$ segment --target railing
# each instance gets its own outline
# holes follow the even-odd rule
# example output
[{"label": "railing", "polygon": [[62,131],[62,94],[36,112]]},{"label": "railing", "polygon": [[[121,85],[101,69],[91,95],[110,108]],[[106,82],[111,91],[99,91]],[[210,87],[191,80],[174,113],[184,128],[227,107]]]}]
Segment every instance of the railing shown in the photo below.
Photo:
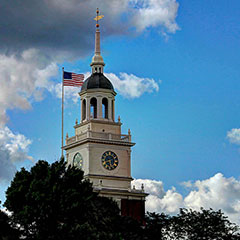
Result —
[{"label": "railing", "polygon": [[66,145],[71,144],[75,142],[83,140],[87,138],[97,139],[106,140],[115,140],[119,141],[130,142],[131,140],[131,135],[116,134],[100,132],[87,131],[83,133],[70,138],[66,138]]}]

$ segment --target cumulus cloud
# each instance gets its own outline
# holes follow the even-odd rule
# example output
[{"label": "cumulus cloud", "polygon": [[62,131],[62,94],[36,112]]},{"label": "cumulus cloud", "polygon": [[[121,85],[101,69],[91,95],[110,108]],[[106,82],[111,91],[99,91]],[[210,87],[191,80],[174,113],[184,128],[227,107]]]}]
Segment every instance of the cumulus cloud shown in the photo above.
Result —
[{"label": "cumulus cloud", "polygon": [[240,129],[236,128],[235,128],[231,129],[231,130],[227,132],[227,138],[231,143],[235,144],[240,145]]},{"label": "cumulus cloud", "polygon": [[20,56],[12,55],[8,56],[0,55],[0,120],[0,126],[4,126],[7,120],[6,110],[16,108],[25,110],[31,108],[31,102],[33,99],[37,101],[41,100],[42,94],[43,89],[48,87],[49,79],[57,74],[57,67],[56,63],[52,62],[43,55],[36,49],[30,49],[23,52]]},{"label": "cumulus cloud", "polygon": [[136,10],[132,20],[133,25],[136,26],[136,27],[138,31],[142,31],[147,28],[152,27],[158,27],[158,26],[162,27],[163,32],[168,31],[166,32],[175,33],[178,29],[179,31],[179,26],[177,25],[176,20],[179,5],[176,0],[131,0],[131,2],[137,10]]},{"label": "cumulus cloud", "polygon": [[50,79],[58,73],[58,69],[57,64],[46,55],[35,49],[24,50],[21,54],[12,54],[8,56],[0,53],[0,130],[0,180],[10,180],[16,170],[16,163],[27,159],[31,160],[31,157],[27,154],[29,144],[30,146],[31,141],[21,134],[14,134],[9,128],[5,127],[8,117],[6,113],[8,109],[15,109],[15,108],[24,110],[31,109],[31,103],[34,101],[42,101],[44,90],[49,88],[53,84]]},{"label": "cumulus cloud", "polygon": [[[64,89],[64,99],[66,100],[70,100],[74,102],[74,103],[78,103],[77,102],[79,98],[79,94],[80,88],[68,86],[65,86]],[[58,98],[62,99],[62,83],[58,83],[54,85],[52,85],[49,89],[49,91]]]},{"label": "cumulus cloud", "polygon": [[27,139],[24,135],[20,134],[15,134],[7,127],[2,127],[4,128],[0,128],[0,181],[9,180],[14,174],[16,170],[16,164],[23,161],[27,160],[31,160],[32,162],[32,157],[28,155],[28,148],[31,143],[31,140]]},{"label": "cumulus cloud", "polygon": [[146,210],[152,212],[154,211],[159,212],[165,212],[171,214],[177,213],[178,209],[180,208],[183,201],[181,194],[177,193],[175,188],[173,187],[165,192],[163,185],[164,184],[160,181],[145,179],[135,179],[132,181],[132,185],[135,185],[137,189],[141,189],[141,186],[143,183],[145,192],[149,194],[146,201]]},{"label": "cumulus cloud", "polygon": [[189,208],[195,209],[199,209],[199,207],[218,209],[222,209],[232,220],[232,221],[240,223],[240,216],[239,212],[240,206],[240,181],[232,177],[230,178],[226,178],[220,173],[219,173],[208,179],[200,181],[199,180],[194,183],[193,186],[195,189],[190,192],[184,199],[184,205]]},{"label": "cumulus cloud", "polygon": [[217,173],[212,177],[208,179],[202,181],[198,180],[194,182],[189,181],[184,183],[188,187],[189,191],[186,196],[182,196],[180,193],[179,194],[173,186],[172,189],[165,191],[163,187],[163,183],[160,181],[151,180],[147,179],[139,179],[132,181],[135,186],[140,189],[142,182],[145,187],[145,192],[150,193],[146,200],[146,210],[149,211],[164,212],[168,214],[174,214],[178,213],[180,207],[190,208],[196,210],[200,210],[201,207],[207,209],[211,208],[215,210],[221,209],[229,218],[233,222],[240,224],[240,181],[232,177],[228,178],[224,177],[222,173]]},{"label": "cumulus cloud", "polygon": [[25,0],[20,2],[17,0],[1,0],[0,19],[1,24],[0,33],[0,40],[1,44],[0,51],[7,53],[20,52],[30,48],[36,48],[49,54],[63,58],[84,56],[92,47],[93,43],[92,34],[94,30],[94,19],[96,7],[97,5],[105,16],[102,21],[102,25],[106,36],[117,34],[128,34],[128,29],[135,26],[139,32],[151,26],[154,27],[162,27],[168,32],[174,33],[178,29],[176,18],[179,4],[174,0],[104,0],[100,1],[96,0],[81,1],[71,0],[44,0],[40,1],[32,0]]},{"label": "cumulus cloud", "polygon": [[122,73],[119,74],[119,77],[116,75],[112,73],[106,73],[105,75],[109,78],[118,92],[122,95],[128,98],[135,98],[139,97],[146,92],[150,93],[154,91],[158,91],[159,89],[158,83],[153,79],[148,78],[144,78],[138,77],[132,74]]}]

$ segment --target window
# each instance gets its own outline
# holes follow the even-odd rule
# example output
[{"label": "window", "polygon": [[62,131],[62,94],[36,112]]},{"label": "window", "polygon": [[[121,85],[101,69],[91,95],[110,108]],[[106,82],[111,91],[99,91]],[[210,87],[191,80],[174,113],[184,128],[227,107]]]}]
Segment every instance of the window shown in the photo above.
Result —
[{"label": "window", "polygon": [[90,114],[92,118],[97,118],[97,100],[94,96],[92,99],[91,97],[90,104]]},{"label": "window", "polygon": [[83,99],[82,104],[82,120],[85,120],[86,118],[86,101],[87,100]]},{"label": "window", "polygon": [[103,98],[102,101],[102,112],[103,116],[102,117],[106,119],[108,119],[108,102],[107,98]]}]

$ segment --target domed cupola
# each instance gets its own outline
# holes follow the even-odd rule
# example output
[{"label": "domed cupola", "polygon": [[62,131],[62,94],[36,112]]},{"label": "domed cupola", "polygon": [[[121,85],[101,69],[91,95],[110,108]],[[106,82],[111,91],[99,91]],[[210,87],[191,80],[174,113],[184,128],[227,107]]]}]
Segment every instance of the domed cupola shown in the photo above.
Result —
[{"label": "domed cupola", "polygon": [[84,91],[88,89],[94,89],[98,88],[114,90],[112,83],[105,77],[103,73],[99,73],[95,72],[97,73],[92,73],[92,75],[85,80],[83,85],[82,86],[81,91]]}]

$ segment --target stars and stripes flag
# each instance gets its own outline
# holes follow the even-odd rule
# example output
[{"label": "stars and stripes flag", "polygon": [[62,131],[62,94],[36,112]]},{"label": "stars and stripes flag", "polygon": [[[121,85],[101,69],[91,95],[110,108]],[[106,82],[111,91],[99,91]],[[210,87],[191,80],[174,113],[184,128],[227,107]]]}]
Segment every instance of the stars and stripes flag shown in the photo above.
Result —
[{"label": "stars and stripes flag", "polygon": [[83,85],[84,79],[84,75],[82,74],[78,74],[70,72],[65,72],[64,70],[63,79],[63,86],[68,86],[81,87]]}]

